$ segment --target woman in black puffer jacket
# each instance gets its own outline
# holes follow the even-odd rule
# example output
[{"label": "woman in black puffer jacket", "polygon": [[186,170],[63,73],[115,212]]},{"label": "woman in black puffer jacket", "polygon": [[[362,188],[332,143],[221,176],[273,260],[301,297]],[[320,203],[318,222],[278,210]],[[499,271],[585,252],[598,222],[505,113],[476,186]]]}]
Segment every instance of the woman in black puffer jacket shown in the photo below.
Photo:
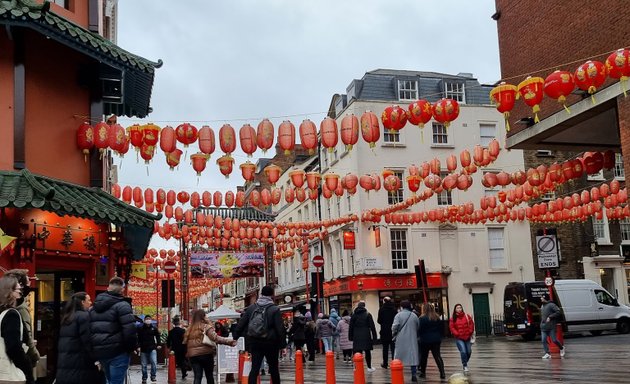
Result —
[{"label": "woman in black puffer jacket", "polygon": [[90,329],[90,319],[88,311],[91,305],[90,296],[84,292],[78,292],[73,295],[64,308],[61,320],[61,327],[59,332],[58,355],[58,363],[56,377],[56,384],[69,384],[102,383],[104,376],[100,373],[93,356]]}]

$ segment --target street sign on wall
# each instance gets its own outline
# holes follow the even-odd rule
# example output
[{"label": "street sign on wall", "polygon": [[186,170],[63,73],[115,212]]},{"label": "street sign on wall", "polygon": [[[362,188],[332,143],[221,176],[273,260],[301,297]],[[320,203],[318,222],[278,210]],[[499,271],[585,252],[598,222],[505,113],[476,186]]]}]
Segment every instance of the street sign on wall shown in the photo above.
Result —
[{"label": "street sign on wall", "polygon": [[536,249],[538,260],[538,265],[540,269],[555,268],[559,268],[558,245],[557,239],[555,235],[543,235],[541,236],[536,236]]}]

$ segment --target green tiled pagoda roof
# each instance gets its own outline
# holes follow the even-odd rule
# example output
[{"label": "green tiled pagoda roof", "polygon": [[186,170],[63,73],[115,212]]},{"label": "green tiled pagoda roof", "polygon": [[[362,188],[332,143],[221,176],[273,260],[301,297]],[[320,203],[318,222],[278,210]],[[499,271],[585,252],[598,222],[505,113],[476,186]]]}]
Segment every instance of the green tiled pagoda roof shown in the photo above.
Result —
[{"label": "green tiled pagoda roof", "polygon": [[153,62],[124,50],[107,39],[49,11],[50,3],[38,4],[30,0],[0,0],[0,20],[4,19],[12,24],[34,27],[42,32],[46,32],[54,35],[58,38],[68,40],[78,44],[98,58],[104,61],[113,61],[152,74],[155,68],[161,66],[161,61]]},{"label": "green tiled pagoda roof", "polygon": [[91,219],[98,222],[108,222],[121,225],[128,224],[152,228],[155,220],[159,220],[162,215],[153,215],[143,210],[130,206],[98,188],[90,188],[51,178],[33,174],[26,169],[19,171],[0,171],[0,207],[11,207],[21,209],[35,208],[60,214]]}]

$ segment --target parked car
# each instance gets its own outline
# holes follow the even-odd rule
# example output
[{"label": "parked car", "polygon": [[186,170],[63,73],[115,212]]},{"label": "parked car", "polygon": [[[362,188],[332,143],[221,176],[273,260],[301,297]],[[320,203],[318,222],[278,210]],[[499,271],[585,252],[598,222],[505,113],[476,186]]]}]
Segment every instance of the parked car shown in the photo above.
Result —
[{"label": "parked car", "polygon": [[[553,292],[554,302],[562,309],[563,315],[562,322],[565,332],[581,332],[588,331],[594,335],[598,335],[607,330],[615,330],[621,333],[630,333],[630,307],[618,303],[617,299],[598,284],[590,280],[557,280],[554,285]],[[506,335],[519,335],[527,340],[533,340],[539,332],[541,296],[549,290],[541,280],[536,282],[524,282],[509,283],[504,289],[504,319]]]}]

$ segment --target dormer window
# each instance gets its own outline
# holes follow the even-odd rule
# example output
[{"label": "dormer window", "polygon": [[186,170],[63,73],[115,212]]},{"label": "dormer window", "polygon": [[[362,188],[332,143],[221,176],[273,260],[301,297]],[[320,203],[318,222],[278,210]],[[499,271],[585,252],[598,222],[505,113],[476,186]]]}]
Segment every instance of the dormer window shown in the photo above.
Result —
[{"label": "dormer window", "polygon": [[414,101],[418,99],[418,86],[417,81],[409,80],[398,80],[398,94],[399,100],[404,101]]},{"label": "dormer window", "polygon": [[453,99],[460,103],[465,103],[465,88],[464,83],[452,82],[448,82],[444,81],[444,97],[447,98]]}]

